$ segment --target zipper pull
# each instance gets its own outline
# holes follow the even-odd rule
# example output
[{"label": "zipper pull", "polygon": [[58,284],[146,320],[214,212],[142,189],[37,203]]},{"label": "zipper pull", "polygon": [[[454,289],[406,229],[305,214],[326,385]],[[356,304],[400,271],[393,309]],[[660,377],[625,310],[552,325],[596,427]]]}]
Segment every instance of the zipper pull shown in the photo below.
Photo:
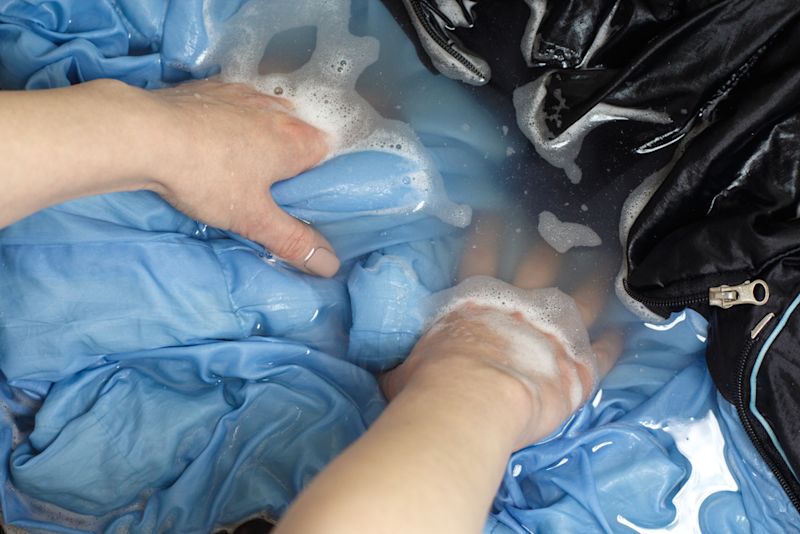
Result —
[{"label": "zipper pull", "polygon": [[[760,306],[766,304],[769,299],[769,288],[766,282],[759,279],[752,282],[749,280],[739,285],[734,286],[722,285],[718,287],[713,287],[709,289],[709,305],[727,309],[733,306],[745,304]],[[756,288],[761,288],[763,295],[760,299],[755,294]]]}]

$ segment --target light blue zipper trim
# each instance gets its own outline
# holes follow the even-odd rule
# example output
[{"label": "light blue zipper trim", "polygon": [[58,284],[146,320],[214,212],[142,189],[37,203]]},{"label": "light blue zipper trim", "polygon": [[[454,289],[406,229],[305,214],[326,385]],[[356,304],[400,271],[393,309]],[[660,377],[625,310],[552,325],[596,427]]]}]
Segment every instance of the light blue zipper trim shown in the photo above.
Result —
[{"label": "light blue zipper trim", "polygon": [[767,339],[758,356],[750,377],[750,388],[751,398],[749,406],[750,410],[762,426],[769,436],[773,444],[780,454],[789,469],[796,480],[800,483],[800,479],[792,467],[788,459],[773,430],[767,421],[757,409],[756,404],[756,386],[757,376],[766,354],[774,341],[784,328],[790,317],[800,303],[800,293],[794,300],[782,316],[780,321]]}]

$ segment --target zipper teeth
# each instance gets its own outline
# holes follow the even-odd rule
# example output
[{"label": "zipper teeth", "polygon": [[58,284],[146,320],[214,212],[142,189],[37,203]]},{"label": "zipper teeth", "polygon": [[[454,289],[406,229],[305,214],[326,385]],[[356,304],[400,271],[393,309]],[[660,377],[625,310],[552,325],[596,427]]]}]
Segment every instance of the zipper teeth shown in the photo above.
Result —
[{"label": "zipper teeth", "polygon": [[441,47],[457,61],[471,72],[482,80],[486,80],[486,76],[470,61],[441,37],[433,27],[430,21],[428,20],[419,0],[411,0],[410,3],[418,19],[429,36]]},{"label": "zipper teeth", "polygon": [[655,298],[645,297],[631,289],[626,279],[623,284],[626,292],[630,296],[636,300],[649,307],[662,308],[669,308],[679,306],[686,306],[692,304],[701,304],[708,303],[708,293],[696,293],[677,298]]},{"label": "zipper teeth", "polygon": [[746,372],[747,361],[750,351],[755,344],[755,340],[749,340],[740,356],[741,362],[739,367],[737,379],[738,387],[736,407],[741,422],[746,432],[750,438],[760,456],[765,462],[796,509],[800,512],[800,499],[781,472],[776,464],[771,457],[765,454],[766,450],[761,441],[754,431],[753,426],[750,420],[744,403],[745,389],[744,379]]}]

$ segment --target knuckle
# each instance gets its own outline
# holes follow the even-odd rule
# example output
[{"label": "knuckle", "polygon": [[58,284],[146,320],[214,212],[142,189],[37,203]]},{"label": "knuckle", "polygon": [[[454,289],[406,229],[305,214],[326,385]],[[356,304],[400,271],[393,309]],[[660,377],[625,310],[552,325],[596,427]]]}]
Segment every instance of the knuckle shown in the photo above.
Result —
[{"label": "knuckle", "polygon": [[280,240],[277,248],[274,252],[279,256],[287,260],[299,262],[304,259],[311,247],[312,241],[312,236],[310,228],[300,225],[294,225]]}]

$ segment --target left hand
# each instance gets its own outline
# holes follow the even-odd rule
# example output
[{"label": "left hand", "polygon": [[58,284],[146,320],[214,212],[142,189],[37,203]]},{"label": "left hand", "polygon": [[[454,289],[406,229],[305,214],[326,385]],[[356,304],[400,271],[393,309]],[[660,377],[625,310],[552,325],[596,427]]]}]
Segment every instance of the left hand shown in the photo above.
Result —
[{"label": "left hand", "polygon": [[161,125],[168,134],[165,157],[155,163],[153,174],[157,191],[174,206],[188,215],[215,227],[231,230],[266,247],[277,256],[304,271],[328,277],[338,272],[339,262],[329,242],[309,225],[285,213],[272,199],[269,187],[276,182],[291,178],[319,163],[330,150],[324,133],[292,115],[292,106],[287,100],[262,94],[247,85],[206,80],[183,84],[169,89],[139,93],[140,108],[152,125]]}]

